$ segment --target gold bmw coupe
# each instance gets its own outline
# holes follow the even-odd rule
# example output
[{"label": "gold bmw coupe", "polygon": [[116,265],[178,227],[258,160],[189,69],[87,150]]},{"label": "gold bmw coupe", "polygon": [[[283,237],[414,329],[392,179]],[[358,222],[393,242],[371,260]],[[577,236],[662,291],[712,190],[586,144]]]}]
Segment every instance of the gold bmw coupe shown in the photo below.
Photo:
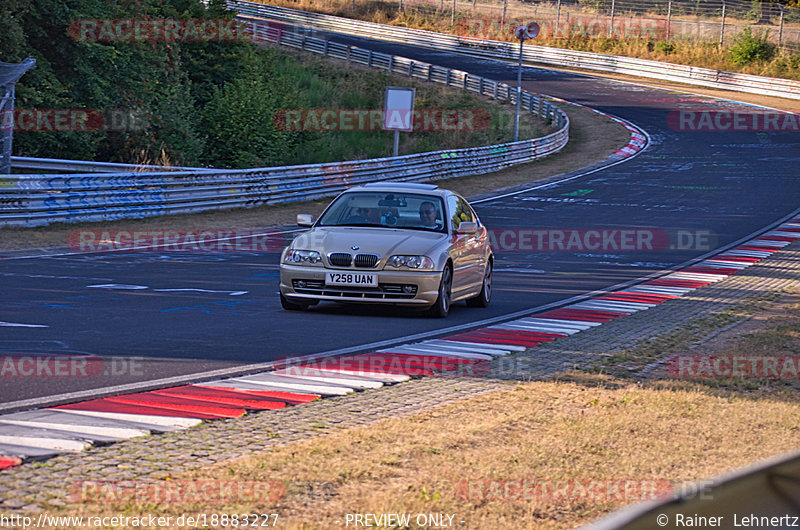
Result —
[{"label": "gold bmw coupe", "polygon": [[453,302],[464,300],[471,307],[486,307],[491,299],[493,258],[487,231],[467,201],[455,193],[427,184],[393,183],[374,183],[351,188],[336,197],[315,222],[309,214],[298,214],[297,225],[310,229],[298,235],[282,253],[280,260],[280,298],[283,309],[303,310],[322,301],[353,303],[387,304],[424,308],[431,316],[446,317]]}]

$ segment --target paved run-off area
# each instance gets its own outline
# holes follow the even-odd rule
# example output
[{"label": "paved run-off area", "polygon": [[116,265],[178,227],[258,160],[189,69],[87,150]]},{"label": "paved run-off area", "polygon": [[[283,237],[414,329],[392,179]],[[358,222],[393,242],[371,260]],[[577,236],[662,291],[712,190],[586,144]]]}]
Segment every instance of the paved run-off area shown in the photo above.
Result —
[{"label": "paved run-off area", "polygon": [[[750,315],[764,302],[786,292],[796,292],[800,286],[800,241],[786,247],[726,278],[668,301],[554,341],[507,356],[493,358],[491,370],[477,377],[430,376],[366,391],[332,397],[279,410],[252,412],[241,418],[214,420],[190,429],[149,436],[92,448],[82,452],[63,454],[42,462],[28,462],[0,473],[0,509],[3,513],[52,511],[71,502],[70,486],[82,481],[158,481],[178,478],[184,473],[227,463],[235,459],[269,451],[295,442],[395,417],[412,415],[483,394],[507,388],[519,381],[542,380],[569,370],[620,372],[636,377],[648,377],[663,367],[663,361],[675,352],[671,346],[697,342]],[[635,351],[646,351],[645,355],[634,355]]]}]

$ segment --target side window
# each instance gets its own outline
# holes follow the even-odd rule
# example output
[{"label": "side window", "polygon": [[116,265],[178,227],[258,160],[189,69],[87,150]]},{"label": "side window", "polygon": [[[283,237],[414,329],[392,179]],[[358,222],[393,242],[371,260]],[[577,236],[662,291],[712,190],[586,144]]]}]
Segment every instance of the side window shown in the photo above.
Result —
[{"label": "side window", "polygon": [[475,222],[476,220],[474,212],[465,200],[457,196],[448,196],[448,209],[450,213],[452,225],[454,230],[457,229],[461,222]]}]

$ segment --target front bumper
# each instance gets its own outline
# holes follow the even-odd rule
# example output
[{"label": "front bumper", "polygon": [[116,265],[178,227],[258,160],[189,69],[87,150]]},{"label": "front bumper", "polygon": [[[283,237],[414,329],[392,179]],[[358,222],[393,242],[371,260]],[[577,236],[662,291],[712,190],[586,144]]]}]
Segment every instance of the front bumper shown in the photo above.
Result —
[{"label": "front bumper", "polygon": [[[283,296],[293,301],[331,301],[355,303],[385,304],[415,306],[430,306],[436,301],[442,271],[406,271],[358,269],[337,269],[320,267],[299,266],[280,264],[280,291]],[[349,287],[325,285],[326,272],[355,272],[377,274],[378,287]]]}]

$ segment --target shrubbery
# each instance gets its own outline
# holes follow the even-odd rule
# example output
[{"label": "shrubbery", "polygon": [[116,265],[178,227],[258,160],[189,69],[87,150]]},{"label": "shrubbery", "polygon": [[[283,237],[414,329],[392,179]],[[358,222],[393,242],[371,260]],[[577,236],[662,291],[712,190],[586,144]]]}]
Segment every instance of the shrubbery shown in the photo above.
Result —
[{"label": "shrubbery", "polygon": [[73,38],[68,32],[70,21],[85,19],[124,19],[131,18],[214,19],[233,18],[219,0],[211,0],[207,9],[199,0],[123,0],[119,2],[98,2],[94,0],[3,0],[0,4],[0,62],[18,62],[30,55],[37,59],[36,68],[26,73],[17,86],[16,109],[97,109],[105,113],[116,110],[134,115],[140,128],[86,132],[16,132],[13,151],[18,155],[112,161],[170,162],[176,165],[204,165],[220,167],[247,167],[277,164],[292,156],[298,143],[298,134],[275,131],[271,124],[273,110],[291,106],[298,91],[291,78],[283,74],[277,52],[257,49],[247,42],[91,42]]},{"label": "shrubbery", "polygon": [[748,64],[757,61],[770,61],[775,55],[778,47],[768,41],[768,32],[759,32],[755,34],[751,31],[750,27],[745,27],[741,32],[734,37],[733,43],[729,50],[730,59],[735,63],[739,65]]}]

